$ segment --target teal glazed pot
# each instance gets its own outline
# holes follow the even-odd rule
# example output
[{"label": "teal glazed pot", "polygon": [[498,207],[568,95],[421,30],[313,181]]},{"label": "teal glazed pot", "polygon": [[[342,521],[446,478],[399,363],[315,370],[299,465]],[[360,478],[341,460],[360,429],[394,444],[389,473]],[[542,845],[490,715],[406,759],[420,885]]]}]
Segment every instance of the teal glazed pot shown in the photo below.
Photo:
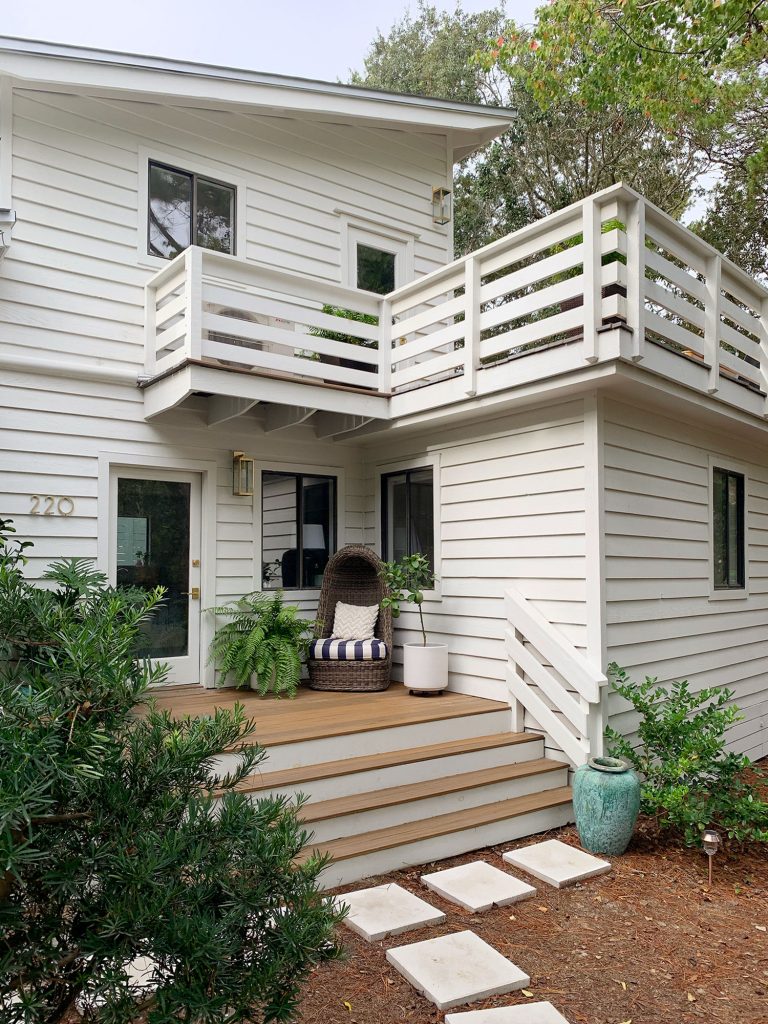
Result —
[{"label": "teal glazed pot", "polygon": [[621,855],[626,849],[632,836],[640,805],[640,783],[636,774],[624,760],[607,757],[596,757],[579,767],[575,773],[572,788],[575,819],[582,847],[590,852],[611,855]]}]

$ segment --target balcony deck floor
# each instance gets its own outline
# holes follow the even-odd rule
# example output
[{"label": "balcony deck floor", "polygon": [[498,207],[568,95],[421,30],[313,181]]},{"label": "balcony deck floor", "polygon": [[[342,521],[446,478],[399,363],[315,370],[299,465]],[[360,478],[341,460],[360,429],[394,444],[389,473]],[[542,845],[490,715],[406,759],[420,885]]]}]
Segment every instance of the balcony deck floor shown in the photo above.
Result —
[{"label": "balcony deck floor", "polygon": [[233,708],[237,702],[244,706],[247,714],[257,721],[256,740],[267,747],[313,739],[341,736],[402,725],[416,724],[508,710],[506,703],[446,691],[440,696],[425,698],[411,696],[403,684],[393,683],[387,691],[368,693],[338,693],[314,691],[302,685],[295,699],[262,697],[248,690],[223,689],[213,690],[194,685],[185,686],[169,685],[152,693],[160,709],[168,709],[175,717],[211,715],[216,708]]}]

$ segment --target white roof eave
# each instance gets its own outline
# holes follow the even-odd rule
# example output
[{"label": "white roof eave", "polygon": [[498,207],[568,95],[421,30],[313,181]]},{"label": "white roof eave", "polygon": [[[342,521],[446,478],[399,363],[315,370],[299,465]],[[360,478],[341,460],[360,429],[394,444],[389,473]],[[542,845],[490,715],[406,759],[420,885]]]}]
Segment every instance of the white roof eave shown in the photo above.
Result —
[{"label": "white roof eave", "polygon": [[459,159],[504,131],[515,118],[514,111],[383,92],[357,87],[185,62],[0,37],[0,72],[29,83],[30,87],[63,87],[104,94],[119,92],[135,98],[163,98],[169,103],[217,106],[249,107],[287,116],[309,115],[325,120],[361,122],[404,130],[451,134]]}]

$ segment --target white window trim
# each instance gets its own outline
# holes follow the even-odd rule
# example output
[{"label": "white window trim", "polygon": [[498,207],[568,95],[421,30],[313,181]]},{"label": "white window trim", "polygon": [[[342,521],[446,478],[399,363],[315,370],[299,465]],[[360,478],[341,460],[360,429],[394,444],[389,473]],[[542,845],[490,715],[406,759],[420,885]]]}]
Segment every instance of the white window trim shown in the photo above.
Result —
[{"label": "white window trim", "polygon": [[[345,468],[337,466],[319,466],[315,464],[302,464],[279,462],[258,461],[254,463],[253,521],[254,525],[254,567],[253,590],[273,594],[276,590],[263,591],[261,570],[262,566],[263,534],[262,511],[262,473],[269,472],[323,476],[333,476],[336,481],[336,552],[346,544],[346,489]],[[285,590],[292,603],[303,601],[318,601],[320,588],[297,589],[291,588]]]},{"label": "white window trim", "polygon": [[382,461],[374,463],[375,481],[375,549],[383,558],[382,514],[383,508],[382,476],[414,469],[431,468],[433,472],[434,571],[437,578],[434,590],[426,592],[425,604],[442,601],[442,556],[440,479],[440,453],[435,453],[389,462]]},{"label": "white window trim", "polygon": [[402,231],[385,224],[341,214],[341,283],[347,287],[357,288],[357,244],[363,244],[395,255],[395,289],[413,280],[415,276],[415,243],[416,235]]},{"label": "white window trim", "polygon": [[[750,595],[750,564],[749,485],[750,476],[746,466],[731,459],[710,455],[708,459],[708,559],[709,601],[713,602],[747,600]],[[714,585],[714,544],[713,471],[718,468],[740,474],[744,477],[744,577],[745,583],[744,588],[734,589],[716,589]]]},{"label": "white window trim", "polygon": [[199,473],[201,477],[201,557],[202,563],[200,604],[201,610],[200,635],[200,675],[202,687],[215,688],[215,668],[208,661],[207,653],[213,634],[213,616],[205,614],[205,609],[216,604],[216,534],[217,512],[217,481],[218,467],[216,462],[142,455],[117,452],[98,452],[97,542],[97,568],[109,576],[112,533],[110,506],[110,490],[113,471],[123,468],[148,470],[155,473],[165,471],[174,472]]},{"label": "white window trim", "polygon": [[194,154],[168,148],[139,146],[138,154],[137,260],[140,265],[158,270],[169,264],[167,259],[149,254],[148,245],[149,163],[154,162],[168,165],[181,171],[204,177],[232,186],[235,190],[235,248],[234,257],[245,259],[247,212],[247,187],[245,179],[231,172],[228,166],[198,159]]}]

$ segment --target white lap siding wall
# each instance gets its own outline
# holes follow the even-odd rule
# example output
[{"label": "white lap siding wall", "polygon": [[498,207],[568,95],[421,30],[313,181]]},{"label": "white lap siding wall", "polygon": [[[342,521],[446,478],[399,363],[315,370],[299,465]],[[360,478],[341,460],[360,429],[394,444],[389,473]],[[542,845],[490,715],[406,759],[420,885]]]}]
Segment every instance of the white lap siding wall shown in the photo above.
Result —
[{"label": "white lap siding wall", "polygon": [[[429,639],[449,644],[450,688],[496,700],[507,700],[504,591],[513,583],[569,641],[582,650],[586,644],[584,405],[581,400],[550,408],[497,418],[472,426],[436,431],[429,436],[373,448],[367,452],[370,500],[366,523],[367,542],[380,545],[380,474],[428,459],[434,463],[440,510],[435,532],[440,582],[435,597],[424,604]],[[418,640],[418,618],[409,608],[397,622],[396,643]],[[395,675],[400,675],[401,650],[395,649]],[[529,718],[525,724],[535,729],[536,723]]]},{"label": "white lap siding wall", "polygon": [[[638,679],[651,674],[663,682],[687,678],[694,690],[718,685],[731,688],[745,718],[728,733],[731,747],[755,759],[768,753],[768,461],[764,447],[741,445],[721,433],[709,432],[626,405],[608,401],[604,409],[606,610],[608,655]],[[711,519],[709,483],[712,460],[742,467],[747,475],[746,495],[748,596],[743,599],[718,599],[711,594],[712,569],[709,534]],[[619,730],[635,738],[638,717],[615,693],[609,697],[610,723]]]}]

